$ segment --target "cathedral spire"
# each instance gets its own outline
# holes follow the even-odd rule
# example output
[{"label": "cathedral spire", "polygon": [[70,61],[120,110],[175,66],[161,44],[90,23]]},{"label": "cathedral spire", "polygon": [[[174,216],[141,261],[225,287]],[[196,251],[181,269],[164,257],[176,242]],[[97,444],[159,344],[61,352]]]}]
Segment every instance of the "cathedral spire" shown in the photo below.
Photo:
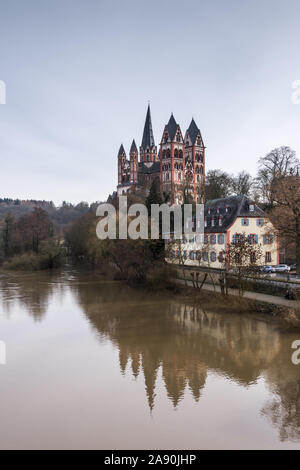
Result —
[{"label": "cathedral spire", "polygon": [[148,104],[148,106],[145,123],[142,141],[141,148],[145,150],[147,148],[148,148],[152,149],[155,145],[152,127],[151,115],[150,108],[150,104]]},{"label": "cathedral spire", "polygon": [[130,153],[138,152],[136,144],[134,138],[130,149]]}]

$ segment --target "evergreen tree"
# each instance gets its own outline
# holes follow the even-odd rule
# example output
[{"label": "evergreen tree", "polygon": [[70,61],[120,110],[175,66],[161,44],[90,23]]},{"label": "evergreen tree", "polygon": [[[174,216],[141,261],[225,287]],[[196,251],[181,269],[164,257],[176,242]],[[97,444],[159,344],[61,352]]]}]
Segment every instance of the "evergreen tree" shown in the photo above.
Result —
[{"label": "evergreen tree", "polygon": [[162,204],[163,202],[160,190],[160,184],[158,179],[155,179],[152,183],[149,193],[148,197],[146,199],[146,206],[148,210],[149,215],[151,215],[151,205],[154,204]]}]

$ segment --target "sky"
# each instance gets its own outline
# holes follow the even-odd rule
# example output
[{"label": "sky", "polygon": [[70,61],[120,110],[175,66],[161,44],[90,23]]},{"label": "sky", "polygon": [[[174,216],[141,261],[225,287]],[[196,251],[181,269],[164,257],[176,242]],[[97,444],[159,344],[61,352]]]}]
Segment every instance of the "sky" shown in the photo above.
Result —
[{"label": "sky", "polygon": [[193,116],[201,132],[206,148],[206,170],[218,168],[231,173],[245,170],[255,175],[259,158],[278,146],[287,145],[293,148],[300,158],[300,106],[292,103],[292,83],[300,78],[300,0],[185,0],[138,0],[25,0],[0,1],[0,79],[6,84],[6,105],[0,104],[0,197],[53,200],[58,205],[64,200],[75,203],[105,200],[117,187],[117,152],[122,142],[128,153],[133,137],[140,146],[148,101],[150,99],[155,141],[158,146],[164,128],[172,111],[184,134]]}]

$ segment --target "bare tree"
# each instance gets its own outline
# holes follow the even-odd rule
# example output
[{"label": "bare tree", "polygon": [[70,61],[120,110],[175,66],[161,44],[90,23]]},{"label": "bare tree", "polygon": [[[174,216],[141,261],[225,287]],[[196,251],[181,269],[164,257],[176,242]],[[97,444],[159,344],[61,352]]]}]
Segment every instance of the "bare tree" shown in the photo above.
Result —
[{"label": "bare tree", "polygon": [[232,188],[234,193],[238,195],[243,194],[247,196],[251,196],[251,191],[253,182],[250,174],[244,171],[241,171],[237,176],[233,178],[232,183]]},{"label": "bare tree", "polygon": [[270,213],[270,217],[275,227],[275,232],[278,237],[285,238],[288,243],[294,244],[296,255],[297,274],[300,274],[300,176],[288,176],[277,179],[276,184],[273,185],[273,194],[274,206]]},{"label": "bare tree", "polygon": [[273,150],[264,157],[260,158],[258,164],[259,164],[259,168],[256,180],[256,189],[260,192],[262,201],[269,205],[271,209],[274,205],[274,186],[277,180],[287,176],[296,175],[298,172],[300,167],[300,163],[296,156],[296,152],[286,145]]},{"label": "bare tree", "polygon": [[261,245],[256,243],[250,236],[247,237],[245,233],[241,234],[235,234],[234,241],[227,245],[226,256],[224,264],[227,271],[232,270],[233,274],[237,277],[239,292],[239,296],[243,295],[247,276],[256,272],[261,265],[262,259],[262,249]]}]

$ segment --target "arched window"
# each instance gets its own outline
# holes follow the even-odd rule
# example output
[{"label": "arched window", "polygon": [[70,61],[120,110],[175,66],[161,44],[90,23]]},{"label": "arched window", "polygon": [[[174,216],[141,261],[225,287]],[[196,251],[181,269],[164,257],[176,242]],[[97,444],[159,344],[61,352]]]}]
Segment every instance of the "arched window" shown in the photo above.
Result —
[{"label": "arched window", "polygon": [[170,149],[167,149],[166,154],[166,158],[170,158]]},{"label": "arched window", "polygon": [[200,174],[203,175],[203,167],[201,165],[200,170]]},{"label": "arched window", "polygon": [[174,152],[174,157],[177,158],[178,158],[178,149],[176,148]]},{"label": "arched window", "polygon": [[196,170],[196,174],[199,174],[199,167],[197,165]]},{"label": "arched window", "polygon": [[166,156],[166,152],[164,149],[162,152],[162,158],[164,159]]},{"label": "arched window", "polygon": [[183,151],[181,150],[179,150],[179,158],[183,158]]}]

